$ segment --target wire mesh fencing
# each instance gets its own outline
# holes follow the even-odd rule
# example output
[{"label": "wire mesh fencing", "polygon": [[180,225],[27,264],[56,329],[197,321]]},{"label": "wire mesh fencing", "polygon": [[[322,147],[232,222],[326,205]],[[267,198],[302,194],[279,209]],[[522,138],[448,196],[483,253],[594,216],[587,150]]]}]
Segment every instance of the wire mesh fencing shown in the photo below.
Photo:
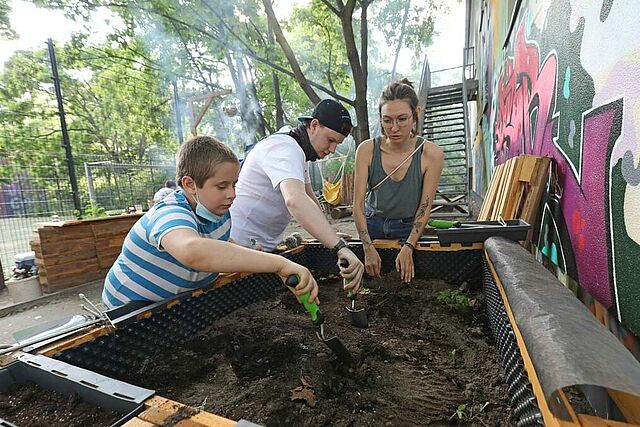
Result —
[{"label": "wire mesh fencing", "polygon": [[50,151],[38,150],[8,149],[6,134],[0,150],[0,260],[5,278],[9,276],[17,254],[31,251],[30,242],[33,233],[39,223],[103,215],[119,215],[131,207],[146,210],[156,191],[164,186],[166,181],[175,179],[175,165],[152,163],[117,163],[95,154],[74,154],[74,168],[77,179],[78,195],[80,210],[74,201],[72,187],[64,151],[60,146],[59,139],[51,138]]}]

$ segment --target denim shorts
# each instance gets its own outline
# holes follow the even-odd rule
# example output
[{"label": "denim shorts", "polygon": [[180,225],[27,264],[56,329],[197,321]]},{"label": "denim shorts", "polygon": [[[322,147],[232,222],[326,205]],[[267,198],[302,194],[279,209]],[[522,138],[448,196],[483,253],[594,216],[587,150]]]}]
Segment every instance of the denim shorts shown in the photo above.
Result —
[{"label": "denim shorts", "polygon": [[372,239],[406,239],[409,235],[413,227],[414,218],[412,217],[400,219],[393,219],[372,215],[370,216],[366,216],[367,227],[369,235]]}]

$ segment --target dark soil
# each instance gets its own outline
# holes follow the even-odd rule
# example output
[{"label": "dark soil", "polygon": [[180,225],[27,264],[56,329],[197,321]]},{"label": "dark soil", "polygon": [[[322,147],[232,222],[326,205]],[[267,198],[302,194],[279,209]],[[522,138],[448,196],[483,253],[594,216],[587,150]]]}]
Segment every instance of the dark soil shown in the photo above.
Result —
[{"label": "dark soil", "polygon": [[113,412],[106,411],[100,408],[82,401],[77,395],[64,396],[55,392],[43,389],[32,383],[26,383],[15,386],[5,393],[0,393],[0,418],[19,426],[65,427],[110,426],[124,415]]},{"label": "dark soil", "polygon": [[321,309],[325,315],[328,336],[337,335],[351,351],[357,363],[350,372],[337,362],[328,348],[318,340],[308,315],[289,292],[282,292],[271,300],[245,307],[218,321],[207,331],[198,335],[183,348],[150,358],[133,377],[125,380],[157,391],[159,395],[232,419],[244,419],[269,426],[376,426],[449,425],[502,426],[513,425],[507,390],[501,379],[500,363],[486,324],[483,298],[481,292],[467,291],[471,305],[467,308],[451,308],[438,299],[439,292],[451,287],[444,282],[417,280],[410,285],[401,285],[396,274],[364,284],[371,292],[358,301],[356,305],[368,307],[369,329],[357,329],[350,324],[350,316],[344,308],[348,300],[339,280],[327,281],[321,285]]}]

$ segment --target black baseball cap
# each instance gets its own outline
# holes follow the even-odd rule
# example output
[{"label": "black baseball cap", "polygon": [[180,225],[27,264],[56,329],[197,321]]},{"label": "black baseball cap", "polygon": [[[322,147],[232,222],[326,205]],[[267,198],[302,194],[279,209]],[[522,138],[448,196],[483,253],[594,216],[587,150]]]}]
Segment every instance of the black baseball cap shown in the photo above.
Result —
[{"label": "black baseball cap", "polygon": [[311,116],[304,116],[298,117],[298,120],[302,122],[306,120],[316,119],[323,125],[345,136],[345,137],[349,135],[353,127],[350,114],[342,104],[332,99],[326,99],[319,102],[314,108]]}]

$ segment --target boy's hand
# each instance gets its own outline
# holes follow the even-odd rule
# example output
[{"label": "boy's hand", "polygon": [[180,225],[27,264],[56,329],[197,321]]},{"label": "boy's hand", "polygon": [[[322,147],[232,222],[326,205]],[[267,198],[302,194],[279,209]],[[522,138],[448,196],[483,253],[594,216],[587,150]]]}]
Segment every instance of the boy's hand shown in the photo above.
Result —
[{"label": "boy's hand", "polygon": [[[364,273],[364,265],[350,249],[343,247],[338,253],[338,263],[341,276],[346,279],[351,282],[343,288],[350,290],[355,294],[358,290],[360,286],[363,273]],[[340,260],[345,259],[349,262],[348,268],[340,266]]]},{"label": "boy's hand", "polygon": [[298,264],[283,258],[284,261],[286,261],[283,265],[277,272],[285,282],[288,277],[293,274],[297,275],[299,279],[298,285],[294,288],[287,287],[294,293],[299,303],[300,301],[299,296],[309,292],[308,301],[320,304],[318,296],[318,285],[308,269]]}]

